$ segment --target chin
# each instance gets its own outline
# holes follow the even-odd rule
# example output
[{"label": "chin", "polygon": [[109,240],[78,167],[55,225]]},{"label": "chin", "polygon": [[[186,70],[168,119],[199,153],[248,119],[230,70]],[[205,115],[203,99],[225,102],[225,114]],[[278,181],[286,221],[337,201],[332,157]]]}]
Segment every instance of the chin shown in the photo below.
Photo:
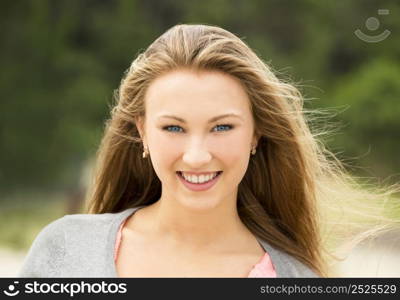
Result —
[{"label": "chin", "polygon": [[215,210],[221,203],[221,201],[212,201],[209,196],[198,197],[194,196],[190,197],[186,196],[184,200],[180,200],[179,203],[184,209],[195,212],[208,212],[212,210]]}]

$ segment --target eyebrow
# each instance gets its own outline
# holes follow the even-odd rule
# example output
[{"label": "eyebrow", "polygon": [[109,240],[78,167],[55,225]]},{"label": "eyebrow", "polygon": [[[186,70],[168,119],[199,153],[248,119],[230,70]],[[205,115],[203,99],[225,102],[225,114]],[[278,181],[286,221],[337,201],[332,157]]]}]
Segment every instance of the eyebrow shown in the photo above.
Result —
[{"label": "eyebrow", "polygon": [[[237,114],[231,113],[227,113],[222,115],[216,116],[210,119],[208,122],[211,123],[220,119],[228,117],[233,117],[238,118],[243,120],[241,116]],[[179,121],[183,123],[185,123],[187,122],[183,119],[179,117],[172,115],[162,115],[158,117],[161,118],[171,118]]]}]

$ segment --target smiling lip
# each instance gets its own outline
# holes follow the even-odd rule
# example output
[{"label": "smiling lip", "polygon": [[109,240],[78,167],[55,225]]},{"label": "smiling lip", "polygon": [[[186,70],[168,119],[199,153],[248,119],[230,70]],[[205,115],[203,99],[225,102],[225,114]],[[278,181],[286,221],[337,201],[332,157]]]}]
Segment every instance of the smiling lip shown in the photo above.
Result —
[{"label": "smiling lip", "polygon": [[208,175],[216,173],[219,173],[223,171],[204,172],[198,172],[182,171],[178,171],[178,173],[184,173],[186,175],[194,175],[198,176],[203,175]]},{"label": "smiling lip", "polygon": [[193,191],[204,191],[209,189],[218,181],[220,176],[222,173],[222,171],[218,171],[220,172],[217,172],[217,176],[211,180],[207,182],[203,183],[193,183],[189,182],[182,176],[180,172],[176,172],[178,177],[183,184],[189,189]]}]

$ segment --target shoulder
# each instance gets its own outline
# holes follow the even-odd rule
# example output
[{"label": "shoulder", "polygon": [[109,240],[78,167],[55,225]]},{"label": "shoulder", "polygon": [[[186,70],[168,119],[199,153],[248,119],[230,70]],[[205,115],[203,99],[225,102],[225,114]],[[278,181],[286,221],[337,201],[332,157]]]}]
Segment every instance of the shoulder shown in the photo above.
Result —
[{"label": "shoulder", "polygon": [[260,241],[262,245],[269,255],[276,272],[278,278],[279,277],[321,277],[310,268],[291,255],[283,251],[271,246],[270,244],[263,240]]},{"label": "shoulder", "polygon": [[50,223],[41,230],[35,239],[30,248],[21,270],[20,271],[19,276],[24,277],[51,277],[55,275],[59,266],[63,259],[65,252],[65,234],[64,230],[66,223],[66,218],[64,217]]},{"label": "shoulder", "polygon": [[67,215],[52,222],[44,227],[39,233],[33,242],[24,261],[23,265],[19,273],[19,277],[57,277],[62,276],[64,269],[71,268],[65,262],[78,255],[94,248],[101,244],[105,244],[110,235],[111,229],[119,224],[117,223],[130,213],[131,209],[117,213],[95,214],[83,214]]},{"label": "shoulder", "polygon": [[282,251],[279,254],[281,263],[280,270],[281,276],[278,277],[320,277],[320,276],[316,274],[313,270],[297,259],[290,255]]}]

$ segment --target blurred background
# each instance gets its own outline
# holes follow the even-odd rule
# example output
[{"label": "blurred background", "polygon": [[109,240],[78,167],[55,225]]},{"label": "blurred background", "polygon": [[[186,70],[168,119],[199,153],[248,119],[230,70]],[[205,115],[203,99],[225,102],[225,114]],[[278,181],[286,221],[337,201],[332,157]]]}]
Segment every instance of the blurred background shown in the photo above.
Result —
[{"label": "blurred background", "polygon": [[[99,143],[112,100],[113,91],[117,88],[124,72],[138,53],[169,28],[178,23],[200,23],[220,26],[238,35],[283,78],[289,78],[301,87],[308,108],[325,109],[336,108],[329,118],[337,127],[337,133],[322,141],[348,165],[349,171],[360,178],[374,178],[376,183],[399,183],[400,159],[400,6],[399,1],[269,0],[240,1],[216,0],[191,1],[179,0],[114,0],[110,1],[90,0],[0,1],[1,54],[0,59],[0,144],[0,276],[15,276],[29,247],[40,230],[48,223],[66,214],[83,213],[83,201],[94,156]],[[360,262],[355,262],[358,267],[358,274],[350,263],[342,268],[343,276],[400,276],[400,265],[392,264],[400,255],[400,241],[386,257],[394,269],[377,272],[376,266],[360,271]],[[400,233],[381,239],[393,242]],[[400,219],[400,212],[391,212],[395,215]]]}]

